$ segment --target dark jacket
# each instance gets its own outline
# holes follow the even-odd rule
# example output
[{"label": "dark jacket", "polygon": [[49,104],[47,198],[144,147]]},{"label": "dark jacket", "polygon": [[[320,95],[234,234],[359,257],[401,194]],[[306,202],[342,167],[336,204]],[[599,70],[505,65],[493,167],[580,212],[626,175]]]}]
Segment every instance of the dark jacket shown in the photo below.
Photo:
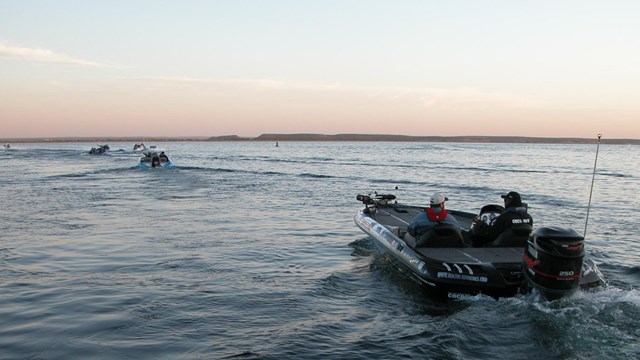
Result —
[{"label": "dark jacket", "polygon": [[516,224],[528,224],[533,226],[533,220],[530,214],[528,214],[526,206],[510,206],[503,211],[501,215],[496,218],[487,229],[487,242],[495,240],[502,232]]}]

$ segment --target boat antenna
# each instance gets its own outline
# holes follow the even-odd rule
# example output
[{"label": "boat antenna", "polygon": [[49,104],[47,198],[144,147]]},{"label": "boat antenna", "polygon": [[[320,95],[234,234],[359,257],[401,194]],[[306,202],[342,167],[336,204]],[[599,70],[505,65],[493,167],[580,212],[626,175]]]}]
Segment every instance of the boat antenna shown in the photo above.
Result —
[{"label": "boat antenna", "polygon": [[597,146],[595,158],[593,171],[592,175],[592,179],[590,193],[585,223],[585,227],[583,235],[584,236],[586,237],[587,226],[588,222],[590,208],[591,204],[593,188],[594,184],[596,170],[600,141],[602,134],[598,134],[597,137],[598,138],[597,142]]}]

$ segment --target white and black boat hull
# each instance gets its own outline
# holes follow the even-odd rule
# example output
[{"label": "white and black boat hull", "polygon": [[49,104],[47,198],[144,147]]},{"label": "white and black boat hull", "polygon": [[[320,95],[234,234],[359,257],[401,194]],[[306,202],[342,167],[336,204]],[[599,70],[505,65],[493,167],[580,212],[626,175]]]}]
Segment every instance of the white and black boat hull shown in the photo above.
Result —
[{"label": "white and black boat hull", "polygon": [[[577,289],[598,286],[601,282],[598,270],[592,261],[579,261],[580,274],[574,277],[574,284],[562,283],[564,288],[552,283],[547,289],[548,282],[537,280],[533,282],[524,273],[531,270],[527,267],[524,247],[494,247],[482,248],[472,247],[470,240],[464,247],[446,248],[415,248],[402,237],[402,231],[413,216],[423,208],[395,204],[389,205],[376,204],[367,206],[356,214],[354,220],[358,227],[373,239],[376,249],[387,256],[398,267],[419,283],[425,285],[436,294],[454,297],[463,294],[484,294],[495,297],[510,297],[522,292],[527,292],[534,288],[538,289],[543,295],[551,299],[569,295]],[[449,210],[468,229],[475,214]],[[573,260],[570,265],[573,269],[578,262]]]}]

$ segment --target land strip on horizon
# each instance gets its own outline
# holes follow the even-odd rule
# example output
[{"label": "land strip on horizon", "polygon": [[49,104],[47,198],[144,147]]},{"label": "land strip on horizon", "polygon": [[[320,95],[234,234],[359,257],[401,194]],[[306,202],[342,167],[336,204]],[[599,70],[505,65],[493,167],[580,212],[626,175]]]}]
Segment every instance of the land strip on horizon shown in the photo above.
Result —
[{"label": "land strip on horizon", "polygon": [[[362,141],[371,142],[423,142],[476,143],[521,143],[544,144],[588,144],[597,143],[597,137],[591,138],[568,138],[512,136],[418,136],[371,134],[338,134],[334,135],[316,134],[265,134],[255,137],[243,137],[236,135],[205,137],[192,136],[174,137],[150,136],[132,136],[120,137],[116,136],[98,137],[64,137],[0,138],[0,143],[30,143],[53,142],[99,142],[103,143],[112,142],[183,142],[194,141],[198,142],[245,141],[268,141],[272,142],[283,141],[331,141],[354,142]],[[603,137],[600,143],[607,144],[632,145],[640,145],[640,139],[610,139]]]}]

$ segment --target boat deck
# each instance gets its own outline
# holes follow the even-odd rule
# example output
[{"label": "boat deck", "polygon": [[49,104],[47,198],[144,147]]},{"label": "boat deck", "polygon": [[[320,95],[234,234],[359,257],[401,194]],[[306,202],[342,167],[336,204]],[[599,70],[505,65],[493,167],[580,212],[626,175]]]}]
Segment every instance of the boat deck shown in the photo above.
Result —
[{"label": "boat deck", "polygon": [[[409,224],[423,209],[417,207],[396,205],[397,206],[389,206],[379,209],[373,217],[378,222],[384,225],[400,229],[400,233],[405,233]],[[453,210],[448,210],[451,214],[455,216],[463,231],[469,231],[472,222],[476,215],[470,213]]]},{"label": "boat deck", "polygon": [[[434,261],[474,264],[487,263],[499,264],[512,263],[518,263],[522,261],[523,252],[523,248],[474,248],[469,245],[461,248],[413,248],[416,252]],[[393,230],[401,239],[406,232],[408,224],[412,221],[414,217],[423,210],[419,207],[400,205],[381,207],[373,216],[376,221]],[[455,216],[463,230],[463,235],[467,238],[469,229],[473,220],[476,215],[470,213],[453,210],[448,210]],[[465,239],[465,243],[470,244],[470,239]],[[406,241],[411,246],[411,241]]]}]

